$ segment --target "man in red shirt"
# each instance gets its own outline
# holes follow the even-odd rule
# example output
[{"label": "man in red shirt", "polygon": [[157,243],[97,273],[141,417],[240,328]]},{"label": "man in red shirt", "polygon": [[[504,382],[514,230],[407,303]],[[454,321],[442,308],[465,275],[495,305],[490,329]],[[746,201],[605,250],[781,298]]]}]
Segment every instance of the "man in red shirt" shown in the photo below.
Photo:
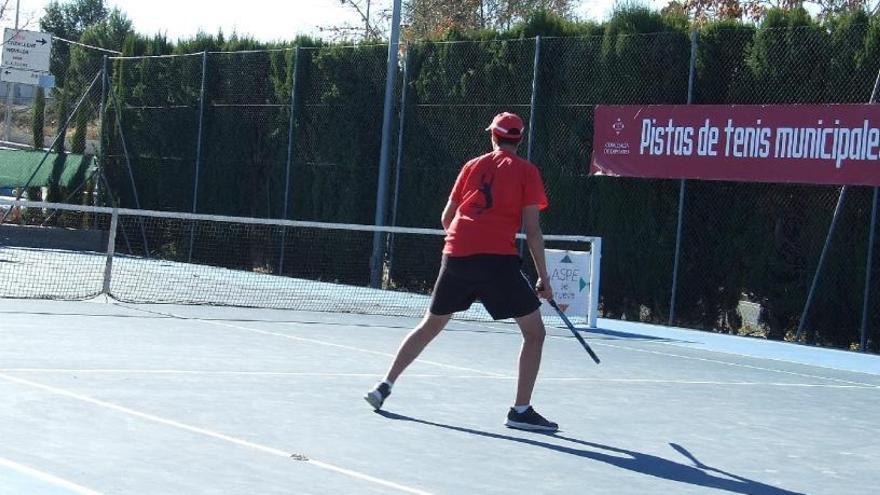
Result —
[{"label": "man in red shirt", "polygon": [[[517,149],[523,137],[523,121],[518,115],[504,112],[496,116],[487,130],[491,132],[493,151],[473,159],[464,165],[456,181],[442,215],[442,222],[446,235],[440,272],[434,289],[430,308],[421,322],[403,341],[385,379],[363,398],[379,411],[399,375],[443,329],[454,313],[468,309],[478,298],[495,320],[514,318],[521,329],[523,341],[520,355],[516,398],[505,423],[508,427],[531,430],[556,431],[558,426],[542,417],[529,405],[540,364],[545,331],[540,312],[540,302],[535,292],[546,300],[552,298],[546,267],[543,238],[538,213],[549,205],[537,166],[517,156]],[[521,271],[515,236],[524,225],[529,249],[539,276],[534,290]]]}]

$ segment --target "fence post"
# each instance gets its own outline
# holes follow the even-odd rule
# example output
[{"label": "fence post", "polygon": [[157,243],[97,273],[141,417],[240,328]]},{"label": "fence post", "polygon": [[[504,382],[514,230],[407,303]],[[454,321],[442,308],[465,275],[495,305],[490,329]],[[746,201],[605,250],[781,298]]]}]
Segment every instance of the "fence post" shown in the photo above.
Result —
[{"label": "fence post", "polygon": [[[537,97],[539,89],[539,69],[541,61],[540,56],[541,39],[539,35],[535,37],[535,49],[533,61],[533,68],[532,91],[530,99],[530,113],[528,127],[528,136],[526,154],[526,159],[532,162],[535,137],[535,129],[537,121],[536,112]],[[525,257],[526,245],[526,241],[520,238],[517,242],[520,258]],[[525,232],[523,226],[521,233]]]},{"label": "fence post", "polygon": [[[295,151],[295,143],[296,135],[295,131],[298,121],[299,98],[298,94],[300,63],[301,47],[297,46],[295,51],[293,72],[291,86],[290,111],[288,141],[288,149],[285,176],[285,187],[283,213],[283,219],[289,220],[289,204],[290,182],[291,169]],[[286,233],[286,228],[282,228],[282,234],[279,257],[279,268],[278,273],[283,275],[285,253]]]},{"label": "fence post", "polygon": [[[844,204],[848,186],[842,186],[837,205],[835,209],[829,229],[811,285],[805,305],[798,326],[796,337],[796,342],[800,342],[803,331],[806,325],[809,310],[811,306],[829,247]],[[870,228],[866,277],[866,283],[863,302],[863,308],[861,332],[861,351],[865,350],[867,337],[866,333],[871,276],[873,248],[874,227],[876,220],[876,211],[877,189],[875,186],[874,195],[874,203]],[[880,71],[877,78],[868,103],[872,104],[876,103],[880,84]]]},{"label": "fence post", "polygon": [[[199,119],[196,154],[193,191],[192,213],[197,213],[197,207],[198,191],[203,139],[204,108],[208,51],[203,52],[202,69],[202,74],[199,105]],[[188,257],[188,262],[192,262],[192,256],[194,243],[195,223],[192,223],[191,230],[190,243]]]},{"label": "fence post", "polygon": [[[59,132],[48,149],[44,152],[43,157],[28,179],[23,187],[21,187],[16,195],[16,201],[20,201],[23,195],[47,160],[52,151],[57,145],[59,141],[64,139],[64,132]],[[101,74],[99,72],[92,81],[84,93],[75,106],[73,111],[65,121],[64,116],[59,116],[59,124],[63,121],[62,131],[68,127],[84,102],[95,86]],[[5,222],[8,215],[12,212],[12,208],[8,208],[0,217],[0,223]]]},{"label": "fence post", "polygon": [[815,295],[815,291],[819,280],[830,245],[839,217],[844,205],[848,186],[842,186],[839,197],[826,238],[819,260],[818,265],[814,274],[808,296],[798,326],[795,341],[800,342],[803,331],[805,327],[809,310]]},{"label": "fence post", "polygon": [[[402,78],[397,151],[395,167],[395,180],[391,216],[391,226],[397,226],[397,216],[398,210],[404,146],[404,140],[406,121],[406,114],[409,78],[409,71],[412,57],[411,52],[411,46],[408,46],[406,52],[404,63]],[[390,270],[393,263],[394,253],[394,234],[389,234],[388,245],[388,265]]]},{"label": "fence post", "polygon": [[[14,101],[15,83],[9,82],[7,85],[7,102],[5,118],[5,136],[4,140],[7,142],[11,142],[11,136],[12,116]],[[19,17],[19,11],[18,4],[16,4],[15,31],[16,35],[18,33],[20,28]],[[3,45],[5,45],[9,40],[3,39]]]},{"label": "fence post", "polygon": [[536,109],[537,97],[539,89],[539,70],[541,61],[540,57],[541,53],[541,37],[536,35],[535,42],[535,49],[533,67],[532,91],[530,105],[530,114],[528,132],[527,155],[527,160],[532,162],[533,156],[533,152],[535,140],[535,130],[537,121],[536,114]]},{"label": "fence post", "polygon": [[402,78],[403,78],[401,94],[397,152],[395,168],[395,185],[393,197],[391,226],[396,226],[399,201],[399,193],[401,178],[402,161],[404,146],[404,139],[406,119],[406,112],[409,78],[409,72],[411,61],[411,54],[408,48],[405,57]]},{"label": "fence post", "polygon": [[[868,312],[870,300],[870,290],[872,279],[872,274],[876,227],[877,220],[878,198],[878,192],[879,188],[875,186],[873,190],[872,213],[869,228],[869,236],[866,266],[865,287],[863,299],[863,307],[861,328],[860,349],[861,352],[866,352],[867,348],[867,340]],[[878,91],[880,91],[880,70],[878,72],[870,100],[871,105],[877,103]]]},{"label": "fence post", "polygon": [[112,266],[115,251],[116,234],[118,226],[118,208],[114,208],[112,214],[109,234],[108,238],[107,255],[106,259],[103,283],[103,294],[110,296],[111,292]]},{"label": "fence post", "polygon": [[[393,100],[398,64],[398,55],[400,31],[400,22],[401,0],[394,0],[393,12],[387,62],[382,135],[375,217],[375,226],[384,226],[387,206],[386,196],[387,194],[391,139],[391,127],[392,113],[394,104]],[[374,288],[380,288],[384,254],[383,232],[375,232],[373,238],[373,250],[371,259],[370,286]]]},{"label": "fence post", "polygon": [[7,95],[5,119],[4,141],[9,142],[11,141],[11,136],[12,114],[14,103],[14,92],[15,84],[10,82],[11,83],[7,83]]},{"label": "fence post", "polygon": [[860,352],[867,352],[867,329],[869,316],[868,312],[870,301],[870,290],[872,279],[872,262],[874,255],[875,236],[876,230],[878,203],[878,187],[874,187],[873,191],[872,212],[870,221],[868,246],[866,266],[866,274],[862,316],[860,346]]},{"label": "fence post", "polygon": [[[98,159],[98,173],[103,173],[105,158],[104,149],[105,151],[105,113],[107,101],[108,81],[108,56],[104,54],[102,62],[102,87],[101,98],[99,106],[99,122]],[[101,180],[95,180],[95,196],[93,199],[94,206],[101,204]]]},{"label": "fence post", "polygon": [[[138,191],[129,154],[124,132],[122,121],[122,111],[121,107],[123,103],[112,89],[110,95],[114,100],[114,105],[116,117],[116,123],[119,134],[119,138],[123,153],[136,208],[141,210]],[[145,258],[150,259],[148,241],[142,219],[138,218],[144,249]],[[104,181],[109,191],[109,183],[104,175]],[[123,62],[120,58],[120,72],[122,72],[121,66]],[[120,79],[120,86],[124,85],[121,77]],[[127,237],[123,229],[123,236]]]},{"label": "fence post", "polygon": [[[668,321],[668,325],[672,326],[674,322],[678,285],[678,279],[681,254],[681,245],[683,232],[684,212],[686,193],[686,180],[681,178],[680,185],[679,200],[675,250],[673,268],[673,274]],[[691,52],[689,72],[687,103],[692,105],[694,98],[695,71],[698,43],[698,32],[695,28],[691,33]]]}]

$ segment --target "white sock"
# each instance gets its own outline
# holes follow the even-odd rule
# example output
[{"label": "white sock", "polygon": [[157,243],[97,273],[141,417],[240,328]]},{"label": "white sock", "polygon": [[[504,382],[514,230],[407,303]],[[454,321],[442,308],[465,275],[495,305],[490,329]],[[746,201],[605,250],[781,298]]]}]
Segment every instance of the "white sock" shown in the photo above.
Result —
[{"label": "white sock", "polygon": [[528,405],[517,405],[513,406],[513,407],[517,414],[521,414],[525,412],[531,406],[527,404]]}]

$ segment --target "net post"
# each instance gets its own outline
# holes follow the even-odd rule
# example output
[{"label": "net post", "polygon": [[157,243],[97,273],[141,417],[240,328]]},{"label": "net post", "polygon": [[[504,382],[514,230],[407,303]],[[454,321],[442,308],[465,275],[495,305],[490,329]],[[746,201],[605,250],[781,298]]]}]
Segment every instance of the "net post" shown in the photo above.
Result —
[{"label": "net post", "polygon": [[111,296],[112,267],[115,250],[116,234],[118,226],[118,216],[119,218],[118,208],[114,207],[112,214],[110,228],[108,238],[107,254],[104,273],[103,284],[103,295]]},{"label": "net post", "polygon": [[602,238],[594,238],[591,242],[590,269],[589,315],[588,320],[588,326],[593,329],[597,328],[600,280],[602,248]]}]

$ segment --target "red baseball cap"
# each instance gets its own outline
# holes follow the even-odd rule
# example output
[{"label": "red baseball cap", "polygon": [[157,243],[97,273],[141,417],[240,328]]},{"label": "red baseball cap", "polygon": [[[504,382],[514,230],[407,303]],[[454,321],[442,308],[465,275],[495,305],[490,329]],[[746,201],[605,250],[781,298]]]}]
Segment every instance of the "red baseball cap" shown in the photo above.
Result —
[{"label": "red baseball cap", "polygon": [[507,112],[503,112],[495,116],[487,131],[491,130],[493,134],[499,137],[509,139],[521,139],[523,135],[524,124],[521,118],[516,114]]}]

